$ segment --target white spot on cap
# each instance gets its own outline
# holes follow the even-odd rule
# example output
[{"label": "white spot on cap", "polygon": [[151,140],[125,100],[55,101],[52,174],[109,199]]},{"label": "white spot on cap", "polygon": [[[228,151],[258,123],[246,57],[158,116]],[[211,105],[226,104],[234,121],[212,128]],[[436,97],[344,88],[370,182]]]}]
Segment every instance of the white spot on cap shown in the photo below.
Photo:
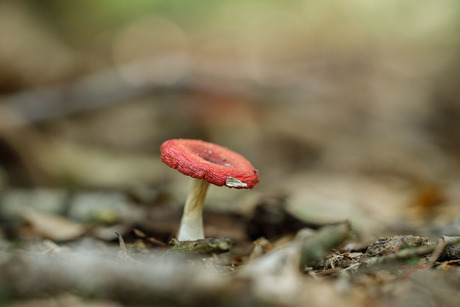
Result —
[{"label": "white spot on cap", "polygon": [[247,184],[242,182],[239,180],[235,178],[231,177],[227,177],[226,182],[226,186],[231,187],[237,188],[240,187],[246,188],[247,186]]}]

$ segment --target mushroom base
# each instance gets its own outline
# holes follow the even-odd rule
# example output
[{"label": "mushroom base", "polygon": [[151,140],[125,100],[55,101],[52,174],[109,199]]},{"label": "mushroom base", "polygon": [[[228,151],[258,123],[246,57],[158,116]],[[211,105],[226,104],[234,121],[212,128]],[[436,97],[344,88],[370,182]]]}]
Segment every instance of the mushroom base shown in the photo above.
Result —
[{"label": "mushroom base", "polygon": [[177,237],[179,241],[190,241],[195,240],[204,239],[203,221],[202,217],[203,205],[209,185],[208,181],[201,179],[193,179],[193,183],[185,204],[184,211],[181,221],[180,226]]}]

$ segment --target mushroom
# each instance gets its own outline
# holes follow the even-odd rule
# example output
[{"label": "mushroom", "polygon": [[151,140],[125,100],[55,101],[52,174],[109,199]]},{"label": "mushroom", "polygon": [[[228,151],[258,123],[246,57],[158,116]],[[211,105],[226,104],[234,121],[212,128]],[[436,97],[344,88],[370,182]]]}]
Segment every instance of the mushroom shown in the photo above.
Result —
[{"label": "mushroom", "polygon": [[164,142],[161,146],[161,161],[170,167],[175,169],[184,174],[194,178],[191,189],[187,197],[177,237],[178,241],[188,241],[204,239],[203,223],[202,216],[203,204],[209,184],[211,183],[218,186],[225,186],[231,188],[244,189],[252,189],[255,184],[259,182],[258,172],[244,157],[233,151],[218,145],[200,140],[184,139],[172,139]]}]

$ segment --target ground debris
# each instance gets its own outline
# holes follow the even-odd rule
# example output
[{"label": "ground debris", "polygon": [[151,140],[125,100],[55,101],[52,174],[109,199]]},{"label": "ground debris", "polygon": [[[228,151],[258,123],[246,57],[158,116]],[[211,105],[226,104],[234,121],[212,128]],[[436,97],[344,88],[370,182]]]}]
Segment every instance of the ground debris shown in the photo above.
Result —
[{"label": "ground debris", "polygon": [[260,257],[273,249],[273,245],[264,237],[260,237],[260,238],[254,241],[253,244],[253,249],[250,255],[249,256],[249,261],[252,261]]},{"label": "ground debris", "polygon": [[420,246],[431,246],[435,244],[428,238],[418,236],[406,235],[397,235],[399,236],[388,237],[384,237],[378,238],[378,240],[369,246],[366,251],[366,256],[369,257],[382,256],[395,253],[403,249],[413,248]]},{"label": "ground debris", "polygon": [[170,241],[171,248],[167,252],[168,254],[197,255],[207,255],[218,254],[223,253],[228,251],[232,248],[233,242],[230,238],[207,238],[194,241],[178,241],[176,238]]},{"label": "ground debris", "polygon": [[[263,237],[255,241],[252,249],[245,255],[235,255],[228,238],[209,238],[204,240],[180,242],[173,240],[171,249],[165,253],[163,248],[144,246],[140,251],[135,240],[149,238],[141,230],[133,231],[136,238],[125,240],[119,234],[119,247],[109,246],[93,239],[82,247],[60,246],[52,242],[45,243],[47,250],[40,248],[40,252],[4,252],[0,258],[0,302],[5,303],[27,300],[35,301],[44,297],[59,297],[66,293],[77,293],[80,300],[113,301],[129,305],[177,305],[198,306],[206,305],[221,306],[237,305],[266,306],[299,306],[314,302],[324,306],[321,297],[334,306],[355,306],[357,302],[367,306],[376,296],[386,302],[397,291],[398,283],[405,282],[405,287],[417,287],[411,283],[424,273],[434,278],[440,278],[435,272],[450,272],[453,279],[460,264],[452,260],[440,264],[436,262],[435,269],[425,270],[427,262],[421,263],[410,260],[415,256],[434,254],[435,249],[458,244],[459,238],[442,238],[444,245],[437,244],[421,245],[371,257],[362,252],[344,249],[343,246],[350,246],[351,225],[346,222],[324,227],[318,230],[302,229],[291,241],[271,242]],[[234,257],[242,257],[235,266]],[[359,292],[360,287],[367,287],[365,292]],[[416,243],[426,241],[412,238]],[[389,238],[378,242],[390,242]]]}]

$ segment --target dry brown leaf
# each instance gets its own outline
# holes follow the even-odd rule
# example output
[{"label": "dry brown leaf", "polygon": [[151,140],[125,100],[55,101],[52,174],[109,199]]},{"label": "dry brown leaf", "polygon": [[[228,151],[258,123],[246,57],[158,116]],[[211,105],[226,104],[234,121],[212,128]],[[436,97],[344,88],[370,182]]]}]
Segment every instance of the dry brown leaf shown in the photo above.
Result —
[{"label": "dry brown leaf", "polygon": [[83,225],[58,216],[40,213],[33,211],[28,210],[23,213],[23,217],[29,222],[32,227],[34,233],[42,237],[55,241],[65,241],[74,239],[80,236],[85,233],[86,229]]}]

